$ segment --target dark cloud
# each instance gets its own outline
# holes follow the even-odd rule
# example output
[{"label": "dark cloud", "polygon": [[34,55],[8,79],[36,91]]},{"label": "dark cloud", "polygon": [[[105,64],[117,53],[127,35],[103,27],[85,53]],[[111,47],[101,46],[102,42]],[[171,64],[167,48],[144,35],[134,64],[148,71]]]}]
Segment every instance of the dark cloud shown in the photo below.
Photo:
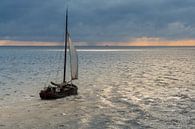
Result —
[{"label": "dark cloud", "polygon": [[[89,0],[73,0],[69,2],[70,14],[70,20],[69,20],[72,37],[77,41],[95,42],[118,41],[128,41],[138,37],[157,37],[165,39],[176,40],[194,38],[195,32],[195,0],[122,0],[95,0],[97,1]],[[35,0],[31,1],[23,0],[1,0],[0,9],[0,39],[25,40],[54,41],[63,41],[64,23],[64,11],[68,1],[62,0]]]}]

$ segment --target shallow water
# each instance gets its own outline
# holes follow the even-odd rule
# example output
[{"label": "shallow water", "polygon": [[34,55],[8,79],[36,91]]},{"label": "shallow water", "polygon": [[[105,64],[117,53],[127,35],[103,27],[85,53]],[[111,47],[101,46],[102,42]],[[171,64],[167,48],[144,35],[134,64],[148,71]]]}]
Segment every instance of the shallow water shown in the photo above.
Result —
[{"label": "shallow water", "polygon": [[[74,82],[79,88],[79,95],[53,101],[41,101],[38,95],[39,91],[51,81],[61,82],[62,78],[63,64],[63,50],[59,47],[0,47],[0,112],[4,111],[14,106],[23,105],[36,113],[41,111],[49,113],[48,110],[51,110],[52,121],[41,117],[44,121],[40,122],[33,116],[26,117],[26,121],[22,125],[20,120],[13,122],[9,118],[5,119],[11,121],[7,123],[2,123],[4,115],[0,115],[0,128],[13,128],[18,124],[17,128],[101,128],[131,128],[135,129],[150,128],[156,128],[160,129],[169,128],[182,128],[191,129],[195,128],[195,47],[145,47],[111,48],[107,47],[106,49],[100,48],[80,48],[78,52],[79,56],[79,80]],[[20,116],[25,116],[25,112],[24,114]],[[17,110],[21,111],[18,107]],[[59,113],[64,113],[59,115]]]}]

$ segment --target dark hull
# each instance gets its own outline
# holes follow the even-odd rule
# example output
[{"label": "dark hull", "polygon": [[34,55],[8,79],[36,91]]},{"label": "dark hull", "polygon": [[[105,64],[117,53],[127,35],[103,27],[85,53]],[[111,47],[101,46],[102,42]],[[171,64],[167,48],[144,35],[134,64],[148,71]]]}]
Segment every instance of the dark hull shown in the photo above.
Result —
[{"label": "dark hull", "polygon": [[47,90],[50,88],[48,88],[45,90],[41,90],[39,94],[41,99],[46,100],[55,99],[62,98],[68,96],[75,95],[79,94],[77,92],[78,89],[77,86],[76,86],[72,84],[68,84],[68,85],[61,88],[60,87],[60,91],[58,92],[55,90]]}]

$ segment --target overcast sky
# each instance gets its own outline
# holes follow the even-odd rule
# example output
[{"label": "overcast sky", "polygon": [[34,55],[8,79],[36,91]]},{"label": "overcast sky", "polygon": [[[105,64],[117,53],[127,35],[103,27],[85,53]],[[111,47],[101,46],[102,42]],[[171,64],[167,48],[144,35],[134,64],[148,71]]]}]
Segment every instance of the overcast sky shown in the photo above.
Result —
[{"label": "overcast sky", "polygon": [[[124,42],[131,41],[137,38],[143,37],[164,39],[165,40],[183,40],[194,39],[195,35],[195,0],[69,0],[69,27],[72,37],[75,41],[92,43],[101,42]],[[42,41],[63,41],[64,23],[64,14],[67,3],[67,0],[1,0],[0,5],[0,40],[19,40]]]}]

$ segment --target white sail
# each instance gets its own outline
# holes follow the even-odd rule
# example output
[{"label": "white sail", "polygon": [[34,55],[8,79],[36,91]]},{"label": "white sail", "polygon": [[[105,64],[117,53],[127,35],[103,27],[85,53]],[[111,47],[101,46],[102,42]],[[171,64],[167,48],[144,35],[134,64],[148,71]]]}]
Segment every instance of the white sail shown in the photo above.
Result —
[{"label": "white sail", "polygon": [[77,52],[74,46],[71,41],[70,34],[68,34],[68,45],[70,57],[70,62],[71,76],[71,80],[79,79],[78,78],[78,57]]}]

